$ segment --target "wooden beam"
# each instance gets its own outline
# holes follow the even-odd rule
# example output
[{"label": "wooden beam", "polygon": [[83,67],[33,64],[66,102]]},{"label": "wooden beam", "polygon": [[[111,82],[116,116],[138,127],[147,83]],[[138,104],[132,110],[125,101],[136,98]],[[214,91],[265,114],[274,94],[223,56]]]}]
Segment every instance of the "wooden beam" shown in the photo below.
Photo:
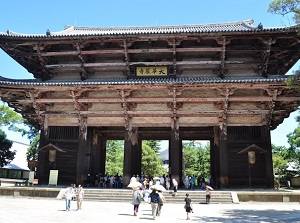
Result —
[{"label": "wooden beam", "polygon": [[[176,51],[180,53],[193,52],[218,52],[222,51],[222,47],[203,47],[199,48],[176,48]],[[130,54],[153,53],[173,53],[173,48],[169,48],[151,49],[147,49],[143,48],[145,49],[127,49],[127,52]],[[81,53],[83,55],[99,55],[120,54],[124,54],[124,49],[120,49],[110,50],[104,49],[102,50],[91,50],[85,51],[87,50],[82,50]],[[45,57],[58,56],[76,56],[78,52],[74,51],[62,51],[58,52],[44,52],[40,54]]]},{"label": "wooden beam", "polygon": [[[194,60],[196,61],[177,61],[177,65],[220,65],[222,61],[198,61]],[[86,63],[82,66],[87,67],[100,67],[119,66],[127,66],[126,62],[117,62],[105,63],[101,63],[97,62],[99,63]],[[131,62],[128,64],[133,65],[137,65],[152,66],[156,66],[173,65],[173,61],[163,61],[161,62]],[[68,63],[66,64],[49,64],[44,66],[49,69],[58,68],[64,68],[68,67],[79,68],[81,67],[81,64]],[[223,63],[230,64],[242,64],[245,62],[243,61],[239,61],[236,60],[232,61],[226,61]]]},{"label": "wooden beam", "polygon": [[[197,117],[205,115],[211,115],[215,116],[217,114],[223,114],[224,110],[222,109],[220,110],[205,110],[183,111],[177,111],[175,116],[173,112],[174,111],[158,111],[154,110],[150,111],[124,111],[120,110],[102,111],[79,111],[79,112],[72,110],[67,110],[63,111],[59,110],[55,111],[41,111],[40,114],[43,115],[75,115],[75,116],[79,114],[82,115],[94,116],[113,117],[172,117],[176,116],[180,117],[184,116],[189,117]],[[226,114],[235,115],[255,115],[268,114],[270,110],[257,110],[251,109],[253,110],[227,110]],[[126,112],[126,114],[123,113]]]}]

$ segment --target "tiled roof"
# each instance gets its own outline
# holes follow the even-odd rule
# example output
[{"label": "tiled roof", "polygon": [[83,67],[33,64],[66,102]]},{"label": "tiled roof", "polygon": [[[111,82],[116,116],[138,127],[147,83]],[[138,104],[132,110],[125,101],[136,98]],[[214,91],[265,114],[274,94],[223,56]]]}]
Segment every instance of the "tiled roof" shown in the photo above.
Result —
[{"label": "tiled roof", "polygon": [[92,79],[81,81],[76,79],[62,80],[54,80],[42,81],[37,79],[33,79],[19,80],[5,78],[0,76],[0,85],[16,85],[39,86],[63,86],[96,85],[141,85],[145,84],[156,85],[162,85],[185,84],[200,84],[223,83],[263,83],[278,82],[282,82],[286,80],[288,76],[275,76],[273,75],[268,78],[258,77],[227,77],[223,78],[215,77],[181,77],[177,78],[165,77],[141,78],[133,78],[129,79],[125,78],[114,78]]},{"label": "tiled roof", "polygon": [[205,33],[228,32],[246,32],[269,31],[273,31],[290,29],[295,27],[268,28],[260,29],[256,26],[254,26],[254,21],[250,19],[250,20],[236,22],[211,24],[193,25],[162,26],[133,27],[86,27],[66,26],[64,30],[59,32],[53,32],[49,31],[48,36],[46,31],[44,34],[22,34],[14,32],[9,30],[5,33],[0,32],[0,36],[23,37],[50,37],[81,36],[104,36],[127,35],[150,34],[168,34],[191,33]]}]

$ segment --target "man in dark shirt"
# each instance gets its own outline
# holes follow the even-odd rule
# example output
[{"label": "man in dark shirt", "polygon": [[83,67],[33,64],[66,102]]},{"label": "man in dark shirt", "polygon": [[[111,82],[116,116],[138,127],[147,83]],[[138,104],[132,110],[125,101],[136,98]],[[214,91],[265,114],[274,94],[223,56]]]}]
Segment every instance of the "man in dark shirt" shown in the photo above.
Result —
[{"label": "man in dark shirt", "polygon": [[157,211],[159,199],[160,198],[158,192],[157,194],[157,190],[155,189],[153,189],[149,196],[151,203],[152,213],[153,219],[155,219]]},{"label": "man in dark shirt", "polygon": [[187,215],[187,220],[190,220],[190,214],[192,211],[192,202],[190,198],[189,199],[189,195],[187,192],[186,197],[184,201],[185,201],[185,207]]}]

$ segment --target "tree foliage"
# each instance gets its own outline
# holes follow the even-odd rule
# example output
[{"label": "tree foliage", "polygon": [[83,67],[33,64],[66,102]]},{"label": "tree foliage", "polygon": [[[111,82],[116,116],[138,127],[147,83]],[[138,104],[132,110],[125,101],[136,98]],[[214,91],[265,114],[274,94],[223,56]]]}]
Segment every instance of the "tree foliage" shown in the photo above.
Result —
[{"label": "tree foliage", "polygon": [[38,151],[39,145],[40,135],[36,136],[28,148],[27,151],[26,155],[27,161],[33,160],[37,160],[38,158]]},{"label": "tree foliage", "polygon": [[198,176],[209,177],[210,175],[210,148],[209,144],[208,144],[204,146],[201,144],[194,141],[189,141],[191,142],[184,143],[183,146],[183,157],[184,171],[183,175],[186,176],[184,175],[193,176],[191,175]]},{"label": "tree foliage", "polygon": [[22,136],[27,135],[27,138],[32,142],[37,135],[39,130],[35,128],[35,127],[28,123],[28,121],[24,119],[21,115],[13,110],[8,106],[1,103],[0,108],[0,127],[7,126],[8,130],[21,133]]},{"label": "tree foliage", "polygon": [[124,142],[120,140],[109,140],[107,141],[106,150],[106,173],[109,175],[115,175],[117,174],[122,175],[123,171],[124,150]]},{"label": "tree foliage", "polygon": [[158,154],[160,149],[161,149],[160,146],[159,140],[146,140],[142,142],[145,142],[143,143],[149,146]]},{"label": "tree foliage", "polygon": [[150,147],[149,144],[150,143],[144,142],[142,146],[142,166],[141,168],[143,173],[148,176],[160,176],[164,174],[166,174],[166,172],[163,167],[162,162],[162,161],[158,156],[154,148]]},{"label": "tree foliage", "polygon": [[[151,176],[158,176],[166,173],[162,165],[162,160],[158,156],[155,150],[159,147],[159,141],[150,141],[144,140],[142,146],[142,164],[141,171],[145,174]],[[122,175],[123,171],[124,153],[124,141],[118,140],[107,140],[106,157],[106,173],[109,175],[114,175],[118,174]],[[152,145],[155,149],[154,149],[149,145]]]},{"label": "tree foliage", "polygon": [[300,19],[300,1],[298,0],[273,0],[269,5],[268,12],[281,15],[284,16],[293,12],[294,16],[293,18],[296,23],[299,23]]},{"label": "tree foliage", "polygon": [[300,146],[300,126],[296,127],[298,128],[295,128],[293,132],[288,134],[287,136],[288,140],[288,142],[293,149],[299,148]]},{"label": "tree foliage", "polygon": [[0,105],[0,127],[5,126],[7,126],[9,130],[17,132],[19,132],[23,135],[24,135],[28,132],[23,128],[20,128],[19,125],[23,125],[25,122],[25,121],[20,114],[19,114],[5,105]]},{"label": "tree foliage", "polygon": [[6,135],[4,131],[0,130],[0,167],[2,167],[9,163],[14,159],[15,155],[16,152],[10,150],[12,146],[12,141],[6,139]]}]

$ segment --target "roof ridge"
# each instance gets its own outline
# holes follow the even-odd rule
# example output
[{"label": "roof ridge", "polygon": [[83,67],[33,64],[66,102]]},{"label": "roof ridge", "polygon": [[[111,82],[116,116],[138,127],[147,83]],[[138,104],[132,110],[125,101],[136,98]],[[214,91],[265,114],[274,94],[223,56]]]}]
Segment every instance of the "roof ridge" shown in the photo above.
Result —
[{"label": "roof ridge", "polygon": [[253,25],[254,21],[253,19],[248,19],[246,20],[240,21],[226,22],[214,23],[196,24],[192,24],[172,25],[167,25],[139,26],[103,26],[105,27],[98,26],[100,27],[94,26],[77,26],[67,25],[65,26],[65,30],[71,28],[72,26],[74,30],[108,30],[129,29],[149,29],[153,28],[157,29],[162,28],[169,28],[188,27],[197,27],[214,26],[233,25],[240,25],[244,24],[248,26],[249,27],[253,28],[255,26],[250,26]]}]

